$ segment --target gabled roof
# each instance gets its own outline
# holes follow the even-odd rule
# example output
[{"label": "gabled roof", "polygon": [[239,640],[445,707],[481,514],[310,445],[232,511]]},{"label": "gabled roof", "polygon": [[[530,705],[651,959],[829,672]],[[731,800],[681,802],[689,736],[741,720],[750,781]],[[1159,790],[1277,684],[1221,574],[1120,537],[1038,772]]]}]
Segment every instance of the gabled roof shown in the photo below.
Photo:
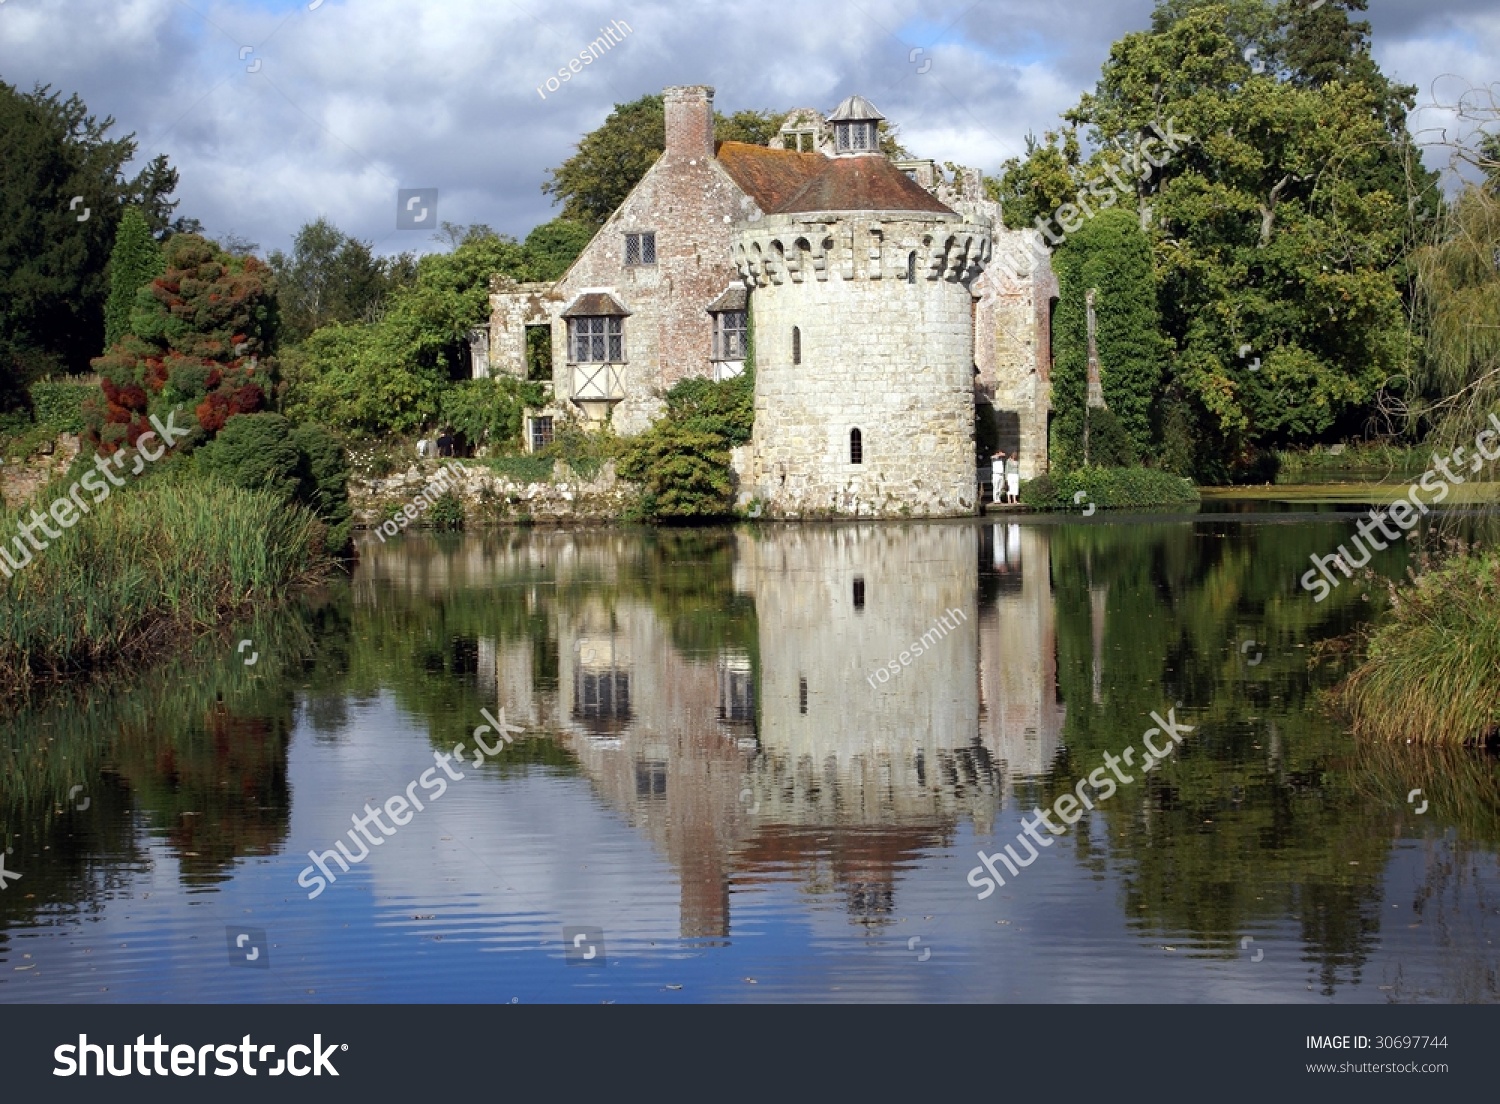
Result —
[{"label": "gabled roof", "polygon": [[562,317],[567,318],[582,316],[627,316],[631,313],[609,294],[602,292],[583,293],[567,310],[562,313]]},{"label": "gabled roof", "polygon": [[759,205],[763,212],[771,213],[783,202],[789,199],[827,164],[827,159],[821,154],[772,149],[752,144],[725,141],[718,144],[716,156],[736,184]]},{"label": "gabled roof", "polygon": [[956,214],[882,156],[832,159],[818,153],[800,153],[735,142],[720,142],[716,157],[738,186],[760,206],[765,215],[822,211],[910,211],[950,215]]}]

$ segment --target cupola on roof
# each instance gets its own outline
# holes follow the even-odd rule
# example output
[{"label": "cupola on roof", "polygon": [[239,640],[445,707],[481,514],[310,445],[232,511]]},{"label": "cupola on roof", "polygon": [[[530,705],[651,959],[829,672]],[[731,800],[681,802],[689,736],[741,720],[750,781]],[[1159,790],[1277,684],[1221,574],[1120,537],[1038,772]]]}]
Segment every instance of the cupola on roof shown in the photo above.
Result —
[{"label": "cupola on roof", "polygon": [[829,122],[880,121],[887,118],[867,100],[860,95],[852,95],[841,102],[829,118]]}]

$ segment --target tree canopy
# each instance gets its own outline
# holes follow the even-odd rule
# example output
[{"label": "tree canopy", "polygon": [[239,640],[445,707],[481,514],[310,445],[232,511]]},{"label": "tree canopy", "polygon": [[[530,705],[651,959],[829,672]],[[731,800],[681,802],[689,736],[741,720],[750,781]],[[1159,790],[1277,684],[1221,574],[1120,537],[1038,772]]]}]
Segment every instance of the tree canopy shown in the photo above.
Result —
[{"label": "tree canopy", "polygon": [[275,249],[267,260],[277,279],[284,340],[298,344],[317,328],[331,323],[369,320],[380,307],[400,274],[403,258],[382,259],[374,256],[370,244],[343,233],[328,220],[322,217],[303,226],[295,237],[290,255]]},{"label": "tree canopy", "polygon": [[153,231],[169,232],[177,175],[162,156],[152,160],[132,179],[123,172],[137,152],[133,136],[109,137],[114,119],[93,117],[77,94],[66,98],[43,85],[26,94],[0,81],[0,391],[15,396],[34,376],[53,371],[83,372],[105,342],[104,307],[110,290],[106,268],[125,206],[139,205]]},{"label": "tree canopy", "polygon": [[[1223,479],[1265,447],[1312,440],[1361,425],[1381,388],[1408,370],[1413,350],[1405,320],[1406,258],[1422,207],[1433,202],[1432,178],[1422,170],[1404,124],[1414,91],[1388,83],[1368,57],[1368,27],[1347,17],[1363,0],[1330,0],[1314,15],[1293,2],[1273,5],[1251,1],[1162,0],[1150,30],[1129,34],[1114,45],[1096,88],[1064,115],[1064,126],[1009,164],[995,189],[1011,226],[1052,218],[1061,206],[1108,189],[1133,213],[1151,241],[1157,298],[1168,343],[1165,400],[1158,406],[1157,436],[1170,421],[1193,452],[1191,464],[1198,475]],[[1162,129],[1190,136],[1170,157],[1152,166],[1135,160]]]}]

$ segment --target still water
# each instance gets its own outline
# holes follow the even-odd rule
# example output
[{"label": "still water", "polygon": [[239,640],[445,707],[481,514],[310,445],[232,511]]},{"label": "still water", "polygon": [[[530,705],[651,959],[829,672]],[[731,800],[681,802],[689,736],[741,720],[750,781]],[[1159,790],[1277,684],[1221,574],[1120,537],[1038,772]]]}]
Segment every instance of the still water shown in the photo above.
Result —
[{"label": "still water", "polygon": [[[355,575],[124,686],[95,689],[9,719],[1,767],[0,1001],[360,1002],[1045,1001],[1496,1001],[1500,967],[1499,770],[1486,754],[1358,748],[1319,702],[1339,670],[1329,645],[1367,621],[1376,606],[1349,584],[1318,605],[1297,585],[1310,553],[1331,551],[1351,530],[1351,515],[1223,507],[1194,516],[789,527],[656,533],[615,530],[522,531],[365,544]],[[1169,709],[1191,728],[1172,757],[1120,787],[985,901],[967,881],[978,855],[1014,842],[1024,819],[1133,744]],[[447,756],[501,712],[521,734],[482,767]],[[1399,579],[1406,552],[1392,549],[1376,568]]]}]

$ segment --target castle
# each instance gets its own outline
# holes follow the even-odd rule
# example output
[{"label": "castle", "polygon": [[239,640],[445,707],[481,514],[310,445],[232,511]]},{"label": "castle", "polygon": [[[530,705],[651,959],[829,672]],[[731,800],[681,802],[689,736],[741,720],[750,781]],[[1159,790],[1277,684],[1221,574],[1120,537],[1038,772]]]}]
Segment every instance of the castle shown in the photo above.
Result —
[{"label": "castle", "polygon": [[475,335],[474,375],[505,374],[550,382],[551,402],[526,416],[527,448],[544,447],[561,418],[609,421],[621,435],[642,431],[663,411],[663,393],[684,377],[730,378],[741,373],[753,346],[755,381],[755,438],[733,455],[740,500],[776,517],[963,516],[977,511],[983,458],[976,458],[975,417],[991,420],[1002,449],[1019,457],[1023,478],[1045,471],[1055,277],[1033,230],[1005,230],[997,203],[983,197],[979,172],[960,168],[951,180],[931,161],[892,161],[879,148],[879,111],[859,96],[848,97],[828,118],[808,108],[792,111],[767,147],[713,139],[713,88],[692,86],[665,89],[665,151],[563,276],[553,284],[494,279],[489,327]]}]

